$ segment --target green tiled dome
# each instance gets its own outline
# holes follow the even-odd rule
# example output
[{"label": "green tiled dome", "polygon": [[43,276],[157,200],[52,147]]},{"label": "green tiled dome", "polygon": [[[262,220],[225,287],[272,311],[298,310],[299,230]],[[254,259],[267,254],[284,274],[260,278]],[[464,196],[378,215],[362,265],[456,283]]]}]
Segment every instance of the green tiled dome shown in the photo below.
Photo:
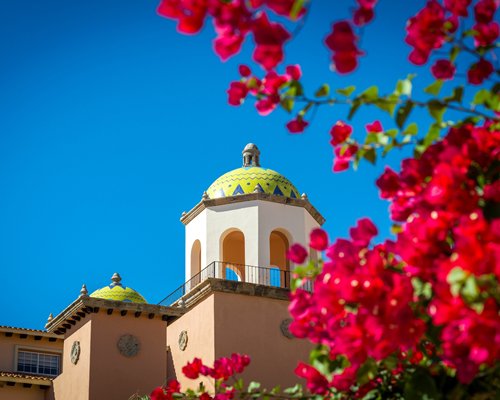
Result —
[{"label": "green tiled dome", "polygon": [[227,172],[212,183],[206,192],[210,199],[253,193],[264,193],[292,198],[299,198],[299,192],[291,182],[284,176],[273,170],[261,167],[259,159],[260,152],[256,145],[250,143],[243,149],[243,167]]},{"label": "green tiled dome", "polygon": [[99,298],[109,300],[128,302],[139,303],[147,303],[143,296],[133,289],[129,287],[123,286],[121,283],[121,278],[119,274],[115,273],[112,278],[112,283],[109,285],[95,291],[89,297]]},{"label": "green tiled dome", "polygon": [[206,191],[210,199],[233,196],[240,194],[248,194],[254,192],[259,192],[293,198],[299,198],[299,192],[291,182],[284,176],[273,170],[260,167],[242,167],[229,172],[223,175],[216,180],[212,184]]}]

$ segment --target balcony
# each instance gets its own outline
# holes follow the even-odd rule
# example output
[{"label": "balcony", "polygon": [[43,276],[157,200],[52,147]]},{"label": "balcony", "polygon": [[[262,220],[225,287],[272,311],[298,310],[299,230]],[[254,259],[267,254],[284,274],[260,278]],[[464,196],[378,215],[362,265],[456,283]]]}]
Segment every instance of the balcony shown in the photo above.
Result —
[{"label": "balcony", "polygon": [[[257,284],[266,286],[290,289],[291,271],[280,269],[276,267],[262,267],[237,264],[217,261],[210,264],[158,303],[161,305],[168,306],[174,303],[200,283],[209,278],[213,278]],[[311,290],[311,285],[309,281],[306,286],[306,290]]]}]

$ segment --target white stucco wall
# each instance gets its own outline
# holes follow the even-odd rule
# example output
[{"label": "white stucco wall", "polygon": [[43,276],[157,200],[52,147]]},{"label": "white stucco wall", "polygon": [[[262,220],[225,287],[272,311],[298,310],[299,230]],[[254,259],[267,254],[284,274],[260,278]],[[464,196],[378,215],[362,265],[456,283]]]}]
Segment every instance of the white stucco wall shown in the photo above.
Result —
[{"label": "white stucco wall", "polygon": [[186,225],[186,262],[185,271],[186,281],[191,278],[191,249],[195,240],[200,240],[201,246],[201,270],[214,261],[222,261],[221,248],[220,243],[223,236],[232,230],[240,230],[245,235],[245,265],[265,267],[270,266],[270,235],[273,230],[279,230],[287,234],[290,244],[300,243],[307,247],[310,230],[319,226],[316,220],[311,216],[307,210],[302,207],[258,200],[241,202],[210,207],[204,210]]}]

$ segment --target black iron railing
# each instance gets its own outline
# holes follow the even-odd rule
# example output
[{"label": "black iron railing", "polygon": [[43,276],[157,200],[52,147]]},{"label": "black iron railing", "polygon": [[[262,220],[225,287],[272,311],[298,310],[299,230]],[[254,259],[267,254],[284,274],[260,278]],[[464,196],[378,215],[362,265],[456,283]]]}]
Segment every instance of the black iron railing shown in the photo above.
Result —
[{"label": "black iron railing", "polygon": [[290,288],[291,271],[279,269],[278,267],[262,267],[223,262],[217,261],[210,264],[162,300],[158,304],[167,306],[172,304],[200,283],[209,278],[215,278],[233,281],[238,281],[258,284],[275,287]]}]

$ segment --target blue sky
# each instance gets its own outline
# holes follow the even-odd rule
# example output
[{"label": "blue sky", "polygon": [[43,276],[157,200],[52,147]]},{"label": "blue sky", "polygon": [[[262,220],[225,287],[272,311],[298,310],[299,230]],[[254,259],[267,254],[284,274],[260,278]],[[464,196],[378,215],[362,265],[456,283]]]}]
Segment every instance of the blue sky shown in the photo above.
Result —
[{"label": "blue sky", "polygon": [[[197,37],[177,34],[174,22],[156,16],[157,0],[94,0],[74,2],[24,0],[0,3],[0,301],[4,306],[0,324],[42,329],[49,312],[56,314],[76,298],[83,283],[92,291],[105,285],[116,270],[122,275],[124,284],[132,286],[155,304],[184,281],[184,228],[178,218],[198,202],[204,190],[220,175],[241,165],[241,150],[250,141],[260,147],[262,165],[285,174],[327,219],[325,227],[332,237],[345,236],[357,219],[369,215],[379,226],[383,237],[389,234],[387,203],[380,200],[373,182],[387,163],[397,167],[403,154],[398,153],[374,167],[364,164],[359,172],[332,174],[332,150],[328,143],[330,125],[346,116],[346,108],[321,109],[304,135],[289,135],[283,127],[289,118],[283,111],[259,118],[251,103],[238,108],[228,106],[225,90],[237,74],[237,65],[250,59],[251,42],[247,42],[243,53],[223,64],[211,50],[213,31],[210,23]],[[315,1],[306,27],[287,48],[288,63],[302,63],[306,87],[312,92],[325,81],[336,87],[380,85],[382,92],[392,90],[397,79],[417,71],[417,84],[424,86],[430,78],[426,68],[416,69],[407,63],[409,48],[403,43],[405,20],[425,2],[382,1],[375,20],[364,33],[363,46],[367,53],[355,74],[339,77],[329,71],[329,55],[322,42],[333,21],[345,17],[352,2]],[[389,127],[388,119],[371,108],[359,113],[353,124],[361,134],[365,123],[380,119]]]}]

